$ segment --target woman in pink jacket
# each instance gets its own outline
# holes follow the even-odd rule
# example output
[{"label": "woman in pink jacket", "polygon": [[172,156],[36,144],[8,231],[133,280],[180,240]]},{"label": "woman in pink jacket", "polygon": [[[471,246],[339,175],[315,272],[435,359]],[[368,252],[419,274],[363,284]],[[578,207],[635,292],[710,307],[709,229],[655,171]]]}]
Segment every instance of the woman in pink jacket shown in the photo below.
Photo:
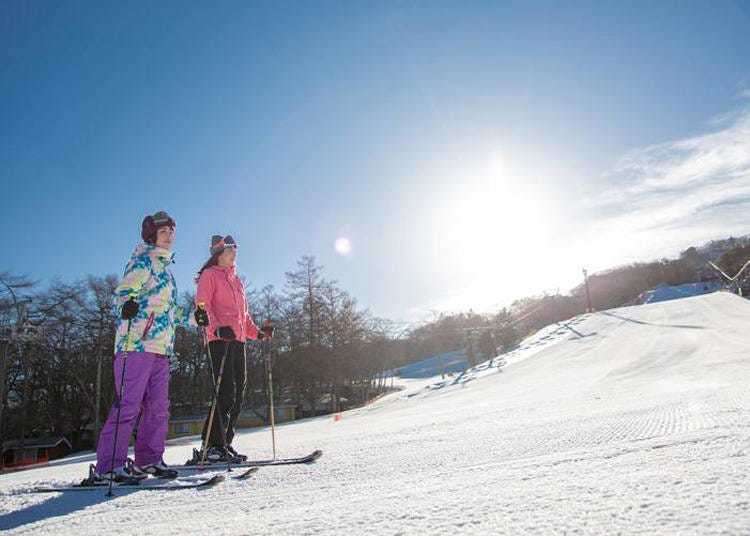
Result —
[{"label": "woman in pink jacket", "polygon": [[245,340],[263,339],[266,334],[257,328],[248,310],[243,283],[237,275],[235,263],[237,245],[231,236],[213,235],[210,249],[211,256],[198,273],[196,305],[204,308],[206,315],[196,310],[196,321],[205,327],[208,336],[214,379],[217,381],[222,358],[227,353],[217,404],[209,432],[207,418],[202,435],[204,442],[208,432],[206,459],[212,462],[232,462],[243,461],[246,457],[237,453],[231,445],[234,434],[234,427],[241,410],[247,378],[246,369]]}]

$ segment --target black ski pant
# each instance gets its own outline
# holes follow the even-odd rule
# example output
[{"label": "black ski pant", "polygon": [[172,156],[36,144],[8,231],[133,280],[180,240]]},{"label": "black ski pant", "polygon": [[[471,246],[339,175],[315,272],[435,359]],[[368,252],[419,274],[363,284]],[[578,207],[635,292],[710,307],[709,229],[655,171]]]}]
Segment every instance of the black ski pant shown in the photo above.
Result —
[{"label": "black ski pant", "polygon": [[[230,341],[216,340],[209,343],[214,378],[214,382],[218,381],[222,358],[227,351],[217,404],[214,414],[208,443],[207,447],[223,447],[231,444],[234,434],[234,428],[241,411],[247,379],[245,345],[237,341]],[[205,440],[209,417],[206,418],[201,437]]]}]

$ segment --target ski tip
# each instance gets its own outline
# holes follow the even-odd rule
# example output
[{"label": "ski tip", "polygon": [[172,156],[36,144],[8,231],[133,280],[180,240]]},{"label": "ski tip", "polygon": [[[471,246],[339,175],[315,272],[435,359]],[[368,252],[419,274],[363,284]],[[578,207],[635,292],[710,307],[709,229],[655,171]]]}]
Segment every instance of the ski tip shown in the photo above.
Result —
[{"label": "ski tip", "polygon": [[235,480],[245,480],[252,476],[254,474],[259,471],[260,468],[256,466],[257,467],[252,467],[238,475],[231,477]]},{"label": "ski tip", "polygon": [[214,476],[199,485],[198,488],[205,488],[213,486],[224,481],[225,477],[222,475],[214,475]]}]

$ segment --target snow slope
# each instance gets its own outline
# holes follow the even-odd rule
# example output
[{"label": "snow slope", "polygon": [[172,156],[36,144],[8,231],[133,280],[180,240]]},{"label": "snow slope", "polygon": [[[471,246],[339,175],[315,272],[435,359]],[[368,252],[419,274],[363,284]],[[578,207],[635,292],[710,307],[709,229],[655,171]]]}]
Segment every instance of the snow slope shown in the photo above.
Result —
[{"label": "snow slope", "polygon": [[[0,476],[0,528],[11,534],[285,534],[750,534],[750,302],[724,292],[709,295],[592,314],[543,330],[509,357],[504,368],[484,366],[468,371],[459,382],[436,379],[408,382],[407,390],[387,396],[367,407],[345,413],[339,422],[325,417],[278,427],[280,455],[294,455],[321,447],[326,453],[315,465],[265,468],[247,482],[231,481],[209,491],[129,492],[108,500],[100,492],[49,496],[13,495],[9,493],[52,477],[59,481],[79,479],[85,472],[88,457],[64,461],[54,467]],[[271,441],[267,430],[252,430],[237,437],[238,446],[254,456],[268,457]],[[169,446],[167,461],[183,461],[196,439]]]}]

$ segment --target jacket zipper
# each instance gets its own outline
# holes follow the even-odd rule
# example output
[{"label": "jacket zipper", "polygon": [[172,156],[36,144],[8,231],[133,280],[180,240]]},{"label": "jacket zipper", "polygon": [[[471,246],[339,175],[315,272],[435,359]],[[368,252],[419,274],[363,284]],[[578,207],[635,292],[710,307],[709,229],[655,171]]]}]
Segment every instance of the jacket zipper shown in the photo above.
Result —
[{"label": "jacket zipper", "polygon": [[[227,281],[230,287],[231,292],[233,299],[235,307],[235,312],[236,314],[239,309],[236,294],[236,290],[232,284],[229,273],[225,271]],[[241,331],[245,331],[243,329],[242,323],[241,321],[239,327]],[[238,337],[242,334],[238,333],[237,335]]]}]

